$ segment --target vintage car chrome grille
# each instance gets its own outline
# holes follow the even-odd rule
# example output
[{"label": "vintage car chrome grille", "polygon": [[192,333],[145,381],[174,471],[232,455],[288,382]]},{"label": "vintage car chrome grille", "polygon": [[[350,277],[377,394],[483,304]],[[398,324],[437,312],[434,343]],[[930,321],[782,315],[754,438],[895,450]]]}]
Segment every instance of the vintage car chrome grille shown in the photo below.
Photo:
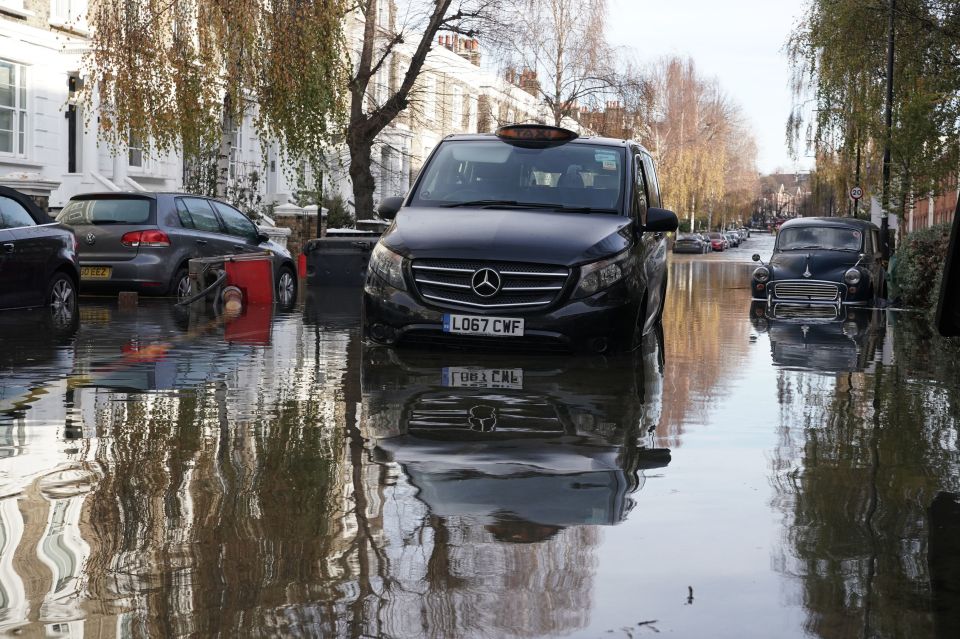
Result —
[{"label": "vintage car chrome grille", "polygon": [[[563,289],[569,276],[569,270],[564,267],[523,263],[429,259],[413,261],[412,269],[417,291],[424,299],[436,306],[456,308],[466,310],[472,309],[535,310],[547,307],[555,301]],[[489,297],[482,297],[473,290],[471,283],[474,273],[481,269],[491,269],[500,275],[501,285],[499,292]]]},{"label": "vintage car chrome grille", "polygon": [[806,281],[784,281],[775,283],[773,287],[774,298],[783,299],[828,302],[837,302],[840,298],[840,285],[828,282]]},{"label": "vintage car chrome grille", "polygon": [[832,320],[837,318],[839,307],[834,305],[827,305],[785,304],[782,303],[774,305],[772,314],[775,319],[825,319]]}]

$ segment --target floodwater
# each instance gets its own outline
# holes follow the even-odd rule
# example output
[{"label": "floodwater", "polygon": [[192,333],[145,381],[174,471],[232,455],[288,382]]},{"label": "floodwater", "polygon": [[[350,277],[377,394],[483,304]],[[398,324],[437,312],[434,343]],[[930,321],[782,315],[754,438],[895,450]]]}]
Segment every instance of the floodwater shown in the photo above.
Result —
[{"label": "floodwater", "polygon": [[947,491],[960,491],[958,355],[943,346],[916,315],[889,311],[864,312],[838,321],[770,319],[749,305],[750,252],[770,253],[770,239],[760,237],[727,254],[673,257],[663,335],[651,335],[633,355],[584,358],[398,351],[364,346],[357,336],[356,295],[332,292],[287,315],[255,311],[235,320],[180,315],[165,301],[145,300],[133,311],[94,299],[84,301],[80,326],[46,326],[41,315],[0,313],[0,633],[65,637],[284,636],[337,637],[646,637],[957,637],[960,524]]}]

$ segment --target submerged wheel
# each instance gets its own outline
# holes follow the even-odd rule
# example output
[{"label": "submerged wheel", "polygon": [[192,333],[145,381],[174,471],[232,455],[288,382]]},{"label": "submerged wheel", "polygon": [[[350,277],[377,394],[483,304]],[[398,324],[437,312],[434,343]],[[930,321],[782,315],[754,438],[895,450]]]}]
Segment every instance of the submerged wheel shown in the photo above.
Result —
[{"label": "submerged wheel", "polygon": [[50,316],[55,327],[60,328],[68,326],[72,323],[77,311],[77,294],[75,282],[66,273],[58,272],[52,277],[48,287],[45,303],[50,308]]},{"label": "submerged wheel", "polygon": [[276,287],[276,300],[279,307],[284,310],[289,310],[295,305],[297,297],[297,281],[293,270],[288,266],[281,267]]},{"label": "submerged wheel", "polygon": [[182,265],[175,273],[170,284],[169,293],[174,296],[179,300],[186,299],[190,294],[191,285],[187,268]]}]

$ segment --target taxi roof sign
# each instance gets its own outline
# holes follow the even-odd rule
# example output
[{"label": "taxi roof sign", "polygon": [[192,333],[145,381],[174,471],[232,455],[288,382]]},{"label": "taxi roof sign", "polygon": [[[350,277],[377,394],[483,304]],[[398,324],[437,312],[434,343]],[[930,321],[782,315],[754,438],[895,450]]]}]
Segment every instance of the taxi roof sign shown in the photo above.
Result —
[{"label": "taxi roof sign", "polygon": [[518,124],[499,127],[496,131],[496,136],[507,141],[550,142],[566,142],[578,138],[578,133],[563,128],[538,124]]}]

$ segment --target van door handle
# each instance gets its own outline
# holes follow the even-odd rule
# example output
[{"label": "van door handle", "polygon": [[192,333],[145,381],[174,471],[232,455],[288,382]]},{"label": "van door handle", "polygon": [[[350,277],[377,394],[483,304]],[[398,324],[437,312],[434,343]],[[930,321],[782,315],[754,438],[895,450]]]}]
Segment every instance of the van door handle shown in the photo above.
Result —
[{"label": "van door handle", "polygon": [[205,245],[209,242],[206,241],[208,240],[198,239],[197,238],[196,243],[200,245]]},{"label": "van door handle", "polygon": [[246,250],[247,247],[246,247],[242,245],[235,244],[234,246],[233,244],[233,248],[237,250],[242,250],[240,251]]},{"label": "van door handle", "polygon": [[7,243],[3,244],[4,251],[7,253],[11,253],[15,250],[15,245],[12,243]]}]

